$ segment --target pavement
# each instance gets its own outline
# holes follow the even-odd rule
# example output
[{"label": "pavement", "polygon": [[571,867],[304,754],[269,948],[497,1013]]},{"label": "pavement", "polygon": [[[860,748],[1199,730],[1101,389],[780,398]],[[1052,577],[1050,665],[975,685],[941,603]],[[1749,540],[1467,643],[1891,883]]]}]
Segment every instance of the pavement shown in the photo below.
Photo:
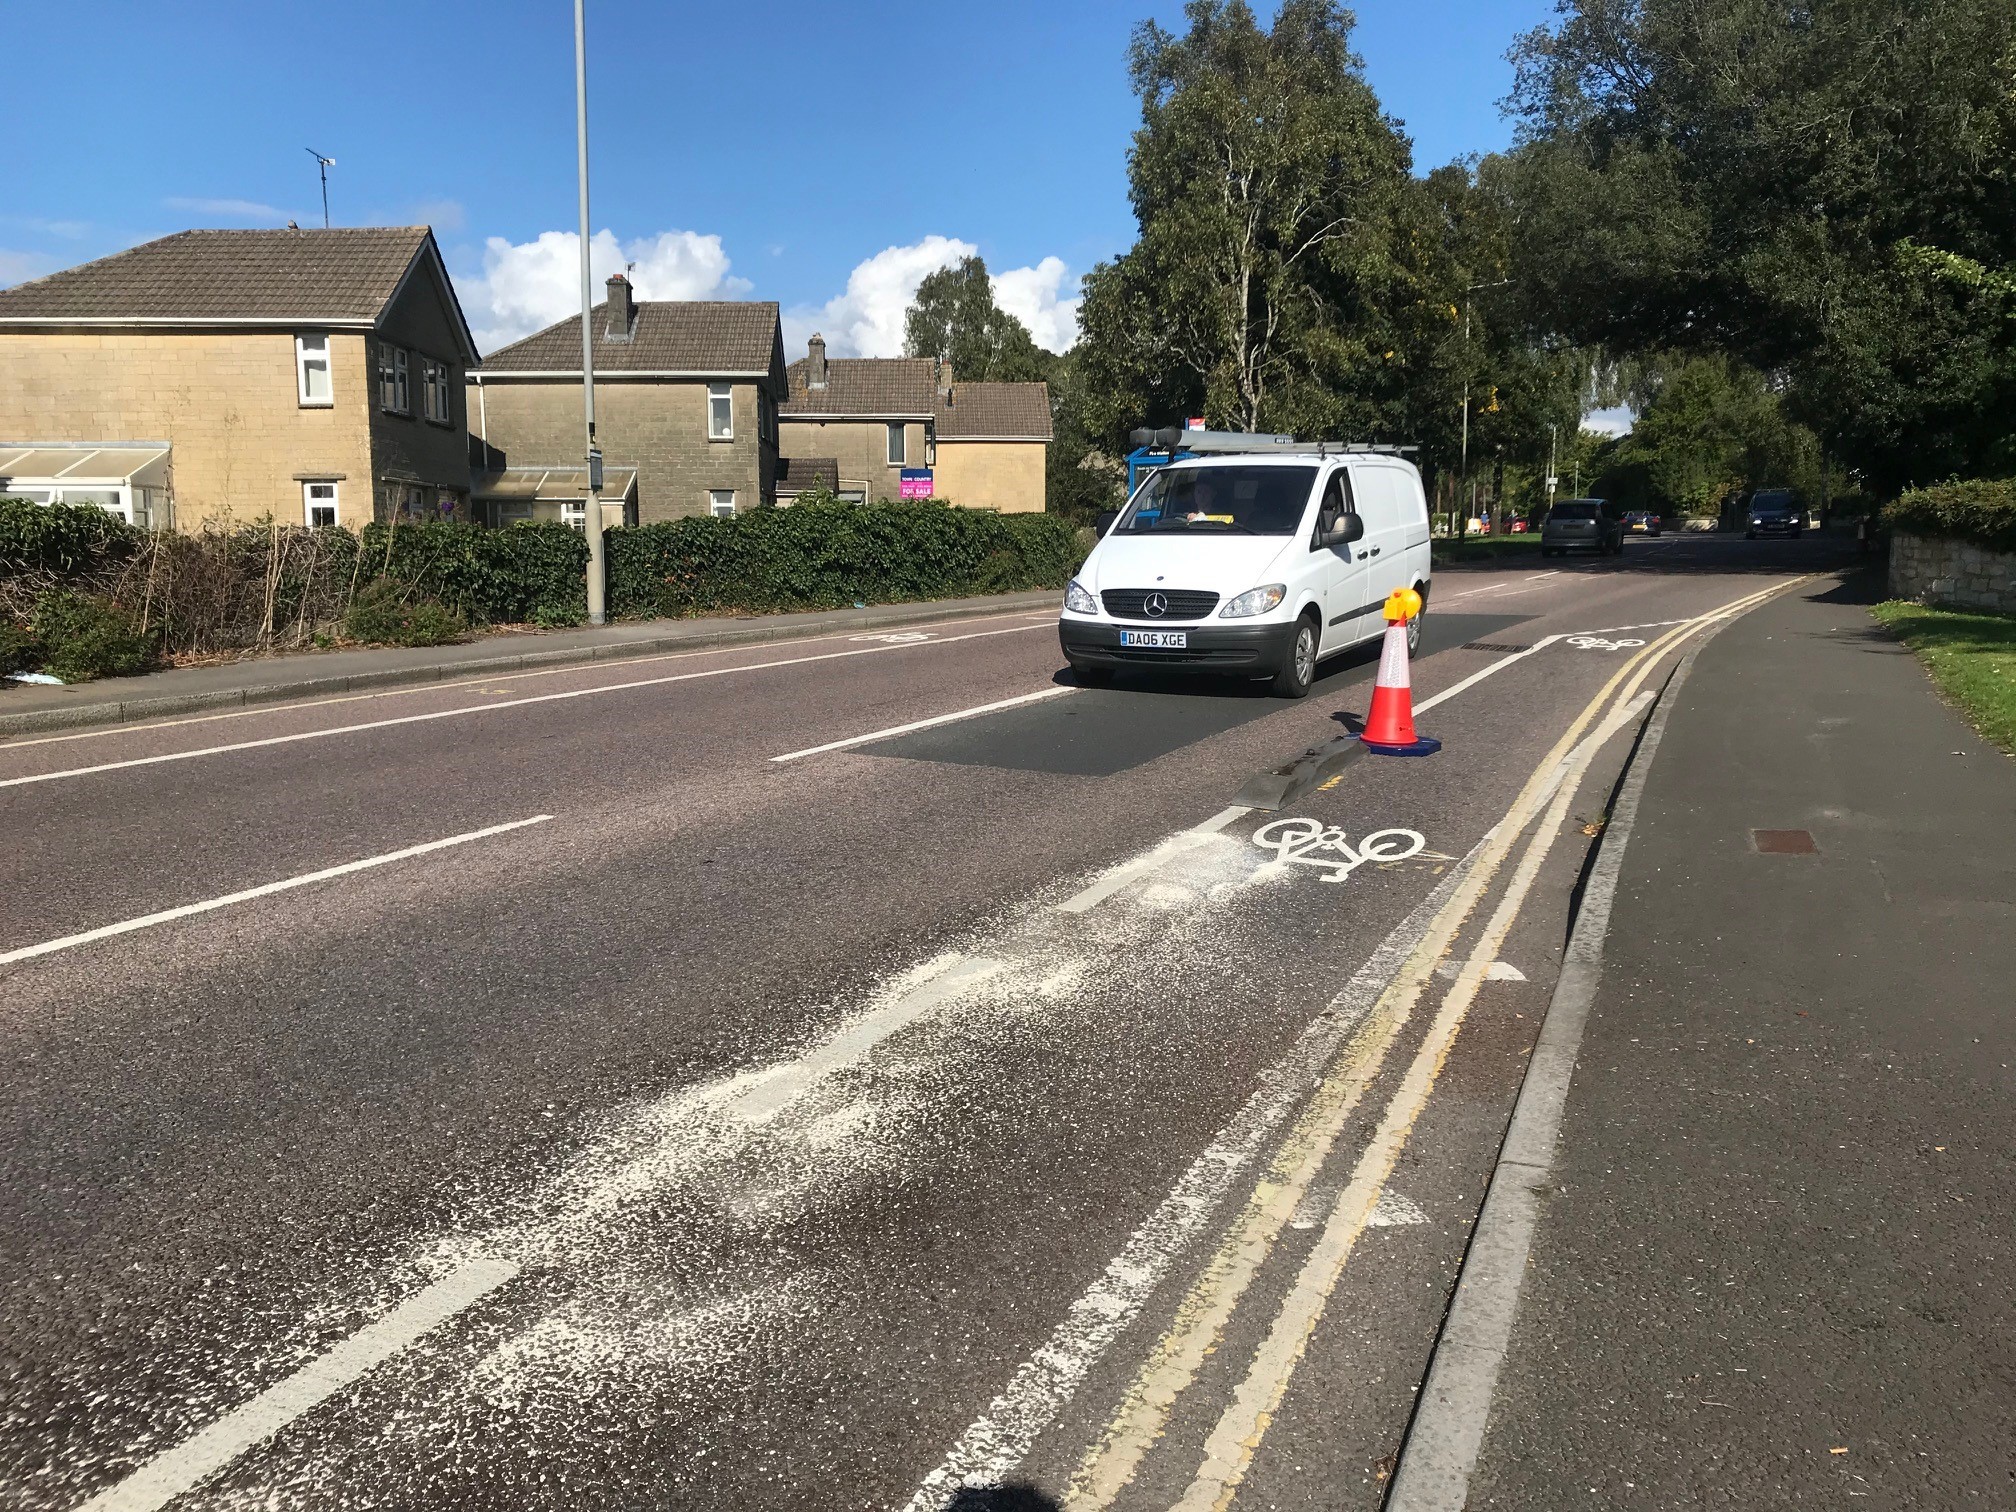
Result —
[{"label": "pavement", "polygon": [[[852,625],[758,645],[694,647],[0,741],[0,1234],[0,1503],[25,1509],[662,1508],[1377,1508],[1384,1500],[1560,969],[1609,805],[1676,661],[1706,643],[1679,697],[1705,699],[1753,674],[1721,648],[1833,566],[1834,543],[1667,538],[1608,561],[1437,572],[1414,683],[1419,726],[1445,743],[1429,761],[1355,760],[1262,809],[1237,797],[1351,727],[1366,707],[1372,653],[1338,656],[1302,703],[1214,680],[1070,682],[1047,605],[928,620],[874,640]],[[1812,827],[1830,867],[1831,830],[1787,799],[1754,826]],[[1683,745],[1685,714],[1672,712],[1660,766]]]},{"label": "pavement", "polygon": [[0,736],[158,718],[173,714],[569,664],[721,645],[752,644],[846,629],[869,630],[1054,603],[1058,596],[1047,591],[828,611],[630,621],[563,631],[528,630],[486,635],[455,645],[405,648],[387,647],[288,653],[63,686],[0,681]]},{"label": "pavement", "polygon": [[[1790,1506],[1987,1507],[2016,1502],[2016,1278],[2006,1261],[2016,1179],[2007,1136],[2016,1071],[2016,767],[1937,698],[1920,665],[1866,616],[1881,584],[1830,578],[1762,606],[1709,643],[1676,703],[1623,865],[1606,950],[1495,1410],[1467,1506],[1479,1508]],[[1790,831],[1802,853],[1766,854],[1766,831]]]}]

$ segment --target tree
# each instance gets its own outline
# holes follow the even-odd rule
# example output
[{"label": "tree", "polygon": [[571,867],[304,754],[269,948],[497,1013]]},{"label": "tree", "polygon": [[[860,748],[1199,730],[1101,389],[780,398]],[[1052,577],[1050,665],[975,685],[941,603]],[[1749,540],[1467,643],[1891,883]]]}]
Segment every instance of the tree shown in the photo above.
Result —
[{"label": "tree", "polygon": [[2016,256],[2016,11],[2006,0],[1832,0],[1820,6],[1774,0],[1564,0],[1560,25],[1528,34],[1514,51],[1523,142],[1505,166],[1520,209],[1512,257],[1529,299],[1563,338],[1622,351],[1726,352],[1761,372],[1783,376],[1787,411],[1884,490],[1958,469],[1991,469],[2012,461],[2007,415],[2016,403],[2016,331],[1995,285],[1953,277],[1954,268],[2004,269]]},{"label": "tree", "polygon": [[1179,39],[1151,21],[1136,28],[1129,69],[1143,115],[1129,158],[1130,196],[1140,232],[1133,249],[1088,276],[1081,316],[1089,379],[1098,398],[1087,414],[1101,430],[1201,413],[1215,426],[1244,430],[1316,429],[1337,419],[1383,382],[1379,369],[1392,349],[1378,320],[1360,320],[1370,291],[1383,279],[1394,205],[1410,180],[1407,142],[1382,112],[1348,46],[1351,14],[1333,0],[1285,0],[1269,32],[1242,0],[1189,0],[1187,33]]},{"label": "tree", "polygon": [[1044,378],[1053,359],[1037,346],[1026,326],[996,305],[984,260],[976,255],[925,276],[905,317],[905,355],[949,360],[956,379],[971,381],[1036,381]]}]

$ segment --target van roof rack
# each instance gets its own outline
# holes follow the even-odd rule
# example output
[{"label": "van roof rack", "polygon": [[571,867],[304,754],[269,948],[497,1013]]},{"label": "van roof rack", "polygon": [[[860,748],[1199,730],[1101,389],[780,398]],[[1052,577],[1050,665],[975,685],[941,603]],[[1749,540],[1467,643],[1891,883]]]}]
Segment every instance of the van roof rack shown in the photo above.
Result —
[{"label": "van roof rack", "polygon": [[1178,433],[1180,447],[1197,455],[1253,454],[1331,456],[1349,454],[1405,455],[1419,451],[1419,446],[1337,441],[1301,441],[1291,435],[1200,430],[1185,430]]}]

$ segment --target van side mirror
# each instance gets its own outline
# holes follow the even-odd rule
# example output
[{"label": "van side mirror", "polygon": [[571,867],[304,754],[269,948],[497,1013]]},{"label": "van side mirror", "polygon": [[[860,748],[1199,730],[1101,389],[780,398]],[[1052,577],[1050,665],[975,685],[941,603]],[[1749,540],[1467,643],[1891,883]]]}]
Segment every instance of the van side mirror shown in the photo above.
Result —
[{"label": "van side mirror", "polygon": [[1111,529],[1119,518],[1121,511],[1111,509],[1098,512],[1095,518],[1094,526],[1096,534],[1103,538]]},{"label": "van side mirror", "polygon": [[1343,515],[1336,528],[1329,532],[1327,543],[1333,545],[1355,543],[1363,537],[1365,528],[1362,516],[1354,512]]}]

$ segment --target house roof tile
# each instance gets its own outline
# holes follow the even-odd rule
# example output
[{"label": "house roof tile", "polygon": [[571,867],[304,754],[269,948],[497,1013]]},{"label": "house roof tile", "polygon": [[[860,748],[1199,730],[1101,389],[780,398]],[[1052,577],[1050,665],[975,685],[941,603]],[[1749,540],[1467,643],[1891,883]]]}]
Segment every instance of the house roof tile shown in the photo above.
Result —
[{"label": "house roof tile", "polygon": [[0,291],[0,325],[13,321],[313,322],[320,321],[372,322],[380,315],[431,234],[426,226],[284,230],[188,230]]},{"label": "house roof tile", "polygon": [[[761,301],[639,301],[632,331],[627,341],[609,335],[607,303],[596,305],[590,315],[595,336],[594,361],[597,372],[768,373],[781,347],[778,303]],[[579,372],[581,367],[580,316],[573,316],[485,357],[484,373],[508,373],[514,371]]]},{"label": "house roof tile", "polygon": [[837,490],[839,482],[839,466],[837,458],[823,457],[809,457],[787,458],[779,457],[776,479],[779,489],[796,493],[822,486],[830,490]]},{"label": "house roof tile", "polygon": [[1001,439],[1052,439],[1052,421],[1047,383],[1040,382],[954,382],[949,402],[942,392],[938,397],[935,429],[938,440]]},{"label": "house roof tile", "polygon": [[788,397],[779,409],[784,416],[838,415],[863,417],[902,416],[931,417],[935,407],[934,363],[929,359],[882,358],[878,359],[828,359],[828,381],[825,389],[813,390],[808,387],[806,360],[795,362],[787,369]]}]

